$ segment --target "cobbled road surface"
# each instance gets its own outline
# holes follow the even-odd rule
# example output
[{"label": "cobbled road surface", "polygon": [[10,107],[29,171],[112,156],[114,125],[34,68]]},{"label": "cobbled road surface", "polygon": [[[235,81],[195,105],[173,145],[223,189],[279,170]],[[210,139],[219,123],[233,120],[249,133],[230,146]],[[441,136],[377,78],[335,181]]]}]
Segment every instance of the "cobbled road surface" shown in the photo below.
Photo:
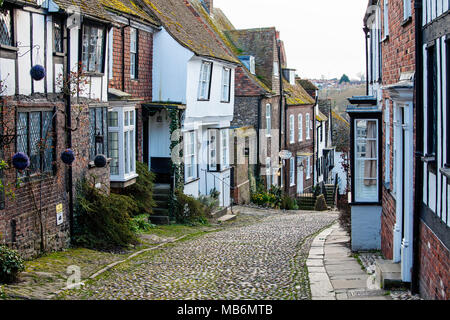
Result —
[{"label": "cobbled road surface", "polygon": [[181,242],[157,251],[145,253],[122,265],[117,266],[79,289],[68,290],[61,298],[66,299],[249,299],[310,299],[310,293],[307,270],[305,264],[313,234],[333,223],[337,218],[337,214],[332,212],[313,212],[297,211],[290,213],[279,211],[266,211],[247,208],[245,214],[264,216],[259,221],[249,225],[237,225],[217,232],[213,232],[197,238]]}]

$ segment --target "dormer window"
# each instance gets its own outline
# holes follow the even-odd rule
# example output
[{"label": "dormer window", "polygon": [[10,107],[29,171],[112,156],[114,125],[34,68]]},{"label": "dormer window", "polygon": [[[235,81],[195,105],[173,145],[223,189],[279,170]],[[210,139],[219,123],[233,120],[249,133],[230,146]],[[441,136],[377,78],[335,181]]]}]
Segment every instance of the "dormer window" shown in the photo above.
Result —
[{"label": "dormer window", "polygon": [[13,31],[13,19],[12,10],[10,9],[4,8],[0,8],[0,45],[13,46],[14,46]]},{"label": "dormer window", "polygon": [[239,58],[243,65],[249,70],[251,74],[255,75],[256,74],[255,65],[255,57],[250,55],[246,55],[248,56],[239,56]]},{"label": "dormer window", "polygon": [[64,52],[63,47],[63,37],[64,39],[63,32],[63,25],[62,20],[54,16],[53,21],[53,26],[54,46],[54,52],[57,53],[62,53]]},{"label": "dormer window", "polygon": [[104,66],[105,28],[100,25],[87,23],[83,25],[82,40],[82,60],[83,70],[88,72],[99,73],[104,73]]},{"label": "dormer window", "polygon": [[211,62],[203,61],[201,66],[199,84],[198,96],[198,100],[209,100],[210,96],[210,88],[211,78],[212,64]]}]

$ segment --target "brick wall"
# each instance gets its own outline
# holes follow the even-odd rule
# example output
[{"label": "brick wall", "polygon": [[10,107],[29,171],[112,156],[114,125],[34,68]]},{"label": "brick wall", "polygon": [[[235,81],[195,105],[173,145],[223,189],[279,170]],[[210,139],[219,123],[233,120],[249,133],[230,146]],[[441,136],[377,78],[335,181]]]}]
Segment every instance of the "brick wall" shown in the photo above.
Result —
[{"label": "brick wall", "polygon": [[123,91],[132,95],[131,99],[142,100],[136,103],[136,114],[137,138],[136,142],[137,150],[137,161],[143,161],[143,127],[142,108],[141,103],[152,102],[152,84],[153,34],[142,30],[138,30],[138,74],[136,79],[131,79],[130,70],[130,27],[124,27],[123,32],[118,28],[114,28],[113,47],[113,75],[109,82],[109,87]]},{"label": "brick wall", "polygon": [[[414,1],[411,0],[412,12],[413,19],[404,24],[403,5],[403,0],[391,0],[389,3],[389,37],[382,42],[382,85],[389,85],[399,82],[401,73],[415,71],[415,58]],[[382,140],[383,146],[382,164],[383,171],[382,175],[384,183],[386,166],[384,165],[386,156],[390,156],[390,190],[383,183],[382,192],[382,200],[383,206],[381,222],[381,244],[383,255],[388,259],[392,259],[393,255],[393,230],[395,222],[396,201],[392,194],[393,168],[393,150],[394,142],[393,109],[392,100],[387,91],[383,91],[383,113],[389,107],[390,121],[390,150],[386,150],[386,127],[383,122],[383,136]],[[382,2],[380,5],[382,10],[385,8]],[[386,99],[389,99],[389,106],[386,105]],[[380,16],[384,17],[383,12]],[[382,36],[384,39],[384,30]],[[414,142],[415,140],[415,131],[414,133]]]},{"label": "brick wall", "polygon": [[426,299],[431,299],[448,300],[450,297],[450,251],[443,244],[423,221],[420,222],[420,232],[419,255],[420,259],[419,284],[421,296]]},{"label": "brick wall", "polygon": [[[293,155],[296,156],[298,152],[305,153],[309,153],[313,154],[314,150],[314,141],[312,138],[312,131],[311,134],[311,139],[306,140],[306,123],[305,125],[306,114],[309,113],[312,120],[314,113],[314,105],[305,105],[303,106],[289,106],[287,110],[287,127],[285,131],[287,138],[287,149],[292,152]],[[303,119],[303,141],[299,142],[298,139],[298,115],[302,113]],[[313,186],[312,174],[310,179],[306,180],[306,159],[303,162],[304,167],[303,182],[303,189]],[[290,140],[290,129],[289,118],[292,114],[294,117],[294,135],[295,143],[291,144],[289,140]],[[295,196],[297,192],[297,169],[295,169],[295,181],[296,185],[287,187],[290,195]],[[290,162],[286,160],[286,165],[287,179],[289,179],[290,166]],[[311,170],[313,170],[312,163],[311,161]],[[297,162],[295,166],[298,166]]]}]

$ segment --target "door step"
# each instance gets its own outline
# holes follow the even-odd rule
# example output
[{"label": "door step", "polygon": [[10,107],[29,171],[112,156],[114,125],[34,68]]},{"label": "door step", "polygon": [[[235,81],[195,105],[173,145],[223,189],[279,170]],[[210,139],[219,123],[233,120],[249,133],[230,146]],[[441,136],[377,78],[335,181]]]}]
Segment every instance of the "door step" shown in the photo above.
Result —
[{"label": "door step", "polygon": [[227,214],[223,216],[219,218],[218,217],[218,222],[221,223],[228,221],[231,221],[236,219],[237,215],[229,214]]},{"label": "door step", "polygon": [[390,260],[376,259],[375,262],[375,270],[376,280],[377,284],[379,284],[381,288],[387,290],[387,289],[403,287],[407,285],[402,281],[401,272],[401,263],[395,263]]}]

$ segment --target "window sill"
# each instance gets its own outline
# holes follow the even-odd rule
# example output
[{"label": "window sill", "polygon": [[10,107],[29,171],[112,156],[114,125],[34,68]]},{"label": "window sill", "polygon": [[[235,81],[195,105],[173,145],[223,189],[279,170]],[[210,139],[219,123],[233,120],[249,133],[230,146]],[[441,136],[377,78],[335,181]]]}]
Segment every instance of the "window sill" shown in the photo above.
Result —
[{"label": "window sill", "polygon": [[0,49],[3,50],[7,51],[18,52],[19,50],[19,48],[17,47],[1,44],[0,45]]},{"label": "window sill", "polygon": [[230,101],[220,101],[220,103],[228,103],[229,105]]},{"label": "window sill", "polygon": [[85,72],[85,76],[99,77],[103,77],[105,75],[104,73],[94,72]]},{"label": "window sill", "polygon": [[408,25],[412,20],[412,16],[409,16],[408,18],[404,20],[401,24],[402,27],[406,27],[406,25]]},{"label": "window sill", "polygon": [[200,101],[205,102],[210,101],[210,99],[206,99],[198,98],[197,101]]},{"label": "window sill", "polygon": [[65,57],[67,55],[65,53],[61,52],[53,52],[53,56],[61,57]]},{"label": "window sill", "polygon": [[446,167],[439,169],[440,173],[444,175],[447,179],[447,183],[450,184],[450,168]]}]

